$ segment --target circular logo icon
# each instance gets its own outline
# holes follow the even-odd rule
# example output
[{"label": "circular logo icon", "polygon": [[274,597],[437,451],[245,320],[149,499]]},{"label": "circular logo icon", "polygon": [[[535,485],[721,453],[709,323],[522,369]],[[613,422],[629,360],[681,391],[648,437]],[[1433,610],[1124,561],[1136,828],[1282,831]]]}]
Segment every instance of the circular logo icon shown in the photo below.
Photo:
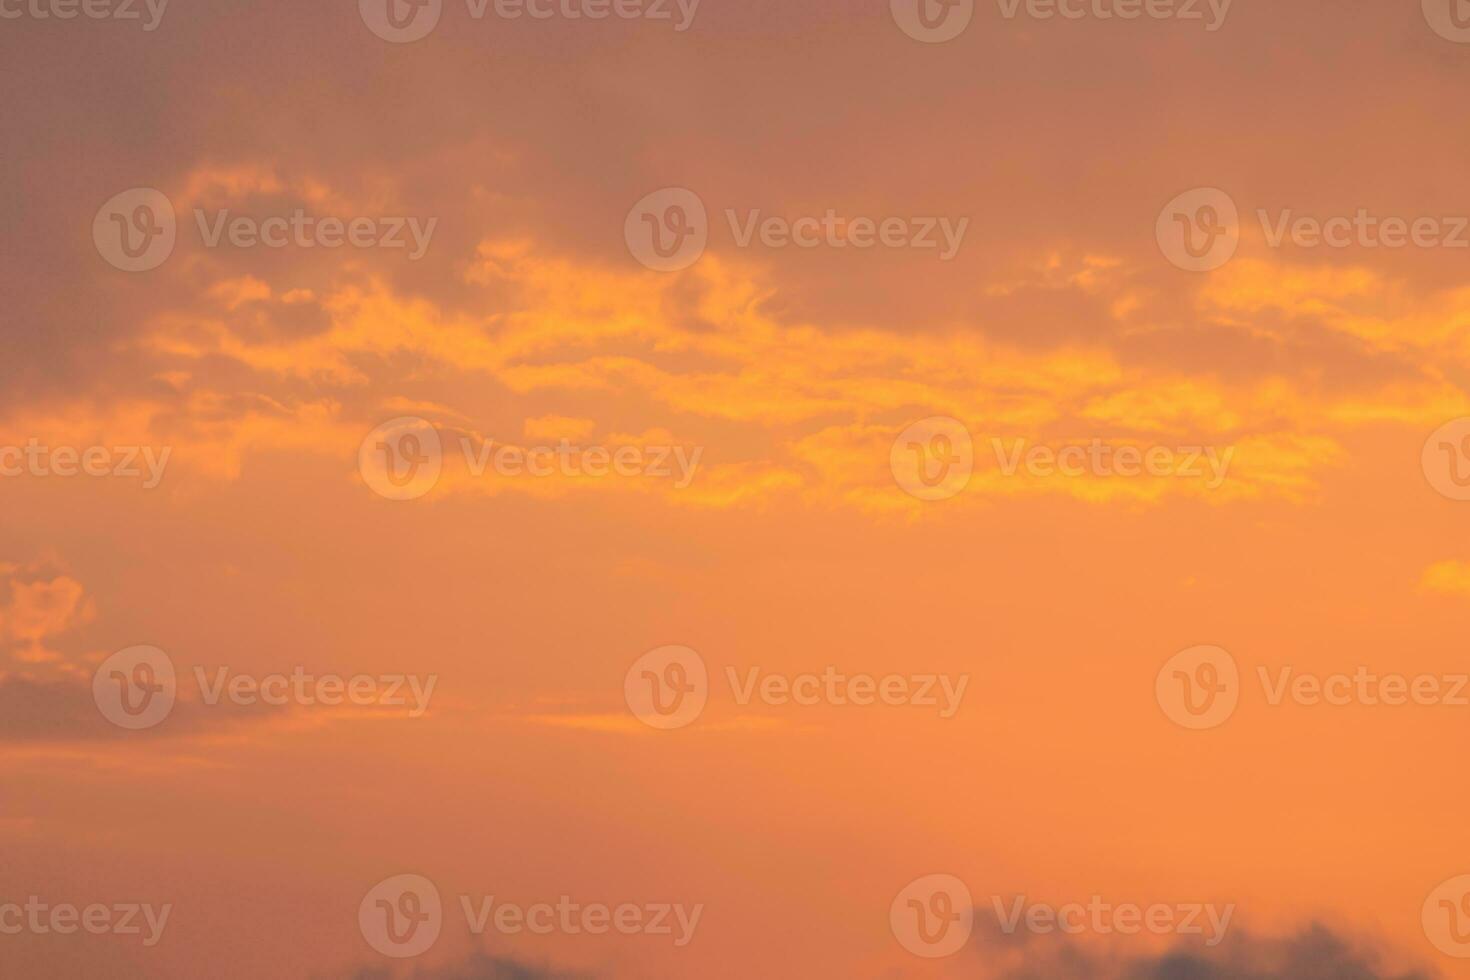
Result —
[{"label": "circular logo icon", "polygon": [[1173,721],[1183,727],[1195,730],[1211,729],[1224,724],[1234,712],[1238,704],[1240,692],[1239,670],[1234,659],[1225,649],[1214,646],[1196,646],[1176,654],[1160,670],[1156,679],[1156,698],[1164,713]]},{"label": "circular logo icon", "polygon": [[1240,229],[1238,210],[1232,198],[1223,191],[1213,188],[1198,188],[1179,195],[1169,202],[1160,213],[1156,226],[1156,236],[1160,249],[1168,260],[1178,268],[1195,272],[1212,271],[1225,265],[1234,255],[1239,245]]},{"label": "circular logo icon", "polygon": [[380,954],[395,958],[406,958],[420,955],[434,945],[440,934],[443,922],[442,902],[436,886],[427,878],[413,874],[400,874],[381,881],[366,894],[360,904],[358,918],[361,933],[371,947]]},{"label": "circular logo icon", "polygon": [[173,206],[165,195],[153,188],[134,188],[115,195],[103,204],[94,217],[93,232],[94,243],[100,255],[111,265],[126,272],[144,272],[156,268],[169,258],[177,241],[177,224]]},{"label": "circular logo icon", "polygon": [[371,31],[381,39],[394,43],[410,43],[424,38],[435,29],[441,17],[443,0],[359,0],[359,10],[362,20]]},{"label": "circular logo icon", "polygon": [[634,258],[646,267],[657,271],[670,272],[689,268],[701,258],[708,244],[709,230],[706,208],[698,195],[684,188],[666,188],[645,196],[627,214],[624,231],[627,247]]},{"label": "circular logo icon", "polygon": [[373,491],[388,499],[398,501],[416,499],[430,492],[437,484],[442,472],[443,460],[442,444],[437,430],[425,419],[414,417],[400,417],[384,423],[368,434],[359,448],[359,469],[364,480]]},{"label": "circular logo icon", "polygon": [[633,714],[652,728],[666,730],[682,728],[694,722],[702,713],[708,700],[709,684],[706,665],[698,653],[686,646],[663,646],[644,654],[629,669],[625,677],[625,700]]},{"label": "circular logo icon", "polygon": [[1443,496],[1458,501],[1470,500],[1470,418],[1460,418],[1447,423],[1434,432],[1424,444],[1421,459],[1423,471],[1430,485]]},{"label": "circular logo icon", "polygon": [[1470,13],[1463,4],[1463,0],[1422,0],[1423,13],[1430,27],[1443,38],[1458,43],[1470,43]]},{"label": "circular logo icon", "polygon": [[161,649],[150,646],[135,646],[114,653],[97,668],[92,683],[94,701],[102,715],[109,721],[123,729],[140,730],[156,726],[171,714],[177,695],[176,671],[171,660]]},{"label": "circular logo icon", "polygon": [[1454,958],[1470,958],[1470,875],[1460,875],[1444,882],[1434,889],[1426,899],[1422,909],[1422,923],[1426,936],[1439,951]]},{"label": "circular logo icon", "polygon": [[974,449],[971,434],[964,424],[952,417],[936,416],[913,423],[901,432],[891,447],[890,466],[897,485],[912,496],[925,501],[936,501],[951,498],[967,488],[974,466]]},{"label": "circular logo icon", "polygon": [[895,897],[890,908],[890,923],[893,934],[904,948],[914,955],[925,958],[939,958],[953,955],[965,945],[972,933],[974,909],[970,893],[963,881],[948,874],[932,874],[914,880]]},{"label": "circular logo icon", "polygon": [[890,0],[890,8],[895,23],[910,37],[923,43],[943,43],[956,38],[967,29],[973,17],[975,0]]}]

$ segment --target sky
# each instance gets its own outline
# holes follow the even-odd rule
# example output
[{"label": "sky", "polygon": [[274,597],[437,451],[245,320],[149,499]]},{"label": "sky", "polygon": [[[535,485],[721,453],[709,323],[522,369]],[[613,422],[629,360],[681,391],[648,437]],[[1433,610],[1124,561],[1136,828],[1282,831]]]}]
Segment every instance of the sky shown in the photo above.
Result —
[{"label": "sky", "polygon": [[1470,137],[1457,110],[1470,78],[1470,3],[1295,0],[336,0],[330,1],[0,0],[0,734],[0,975],[32,977],[504,980],[547,977],[1470,978],[1470,793],[1459,766],[1470,705],[1470,522]]}]

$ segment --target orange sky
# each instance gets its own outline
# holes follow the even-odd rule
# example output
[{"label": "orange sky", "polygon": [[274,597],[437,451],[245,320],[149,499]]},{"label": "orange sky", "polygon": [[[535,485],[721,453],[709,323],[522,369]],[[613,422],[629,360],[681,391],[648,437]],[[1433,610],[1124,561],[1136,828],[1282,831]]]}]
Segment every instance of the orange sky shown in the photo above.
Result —
[{"label": "orange sky", "polygon": [[[1470,700],[1461,630],[1470,607],[1470,287],[1463,99],[1470,58],[1446,3],[1198,2],[1203,18],[1110,16],[1130,0],[1066,0],[1076,17],[1036,17],[1036,5],[895,0],[709,0],[593,20],[598,0],[560,0],[519,18],[448,0],[420,39],[395,39],[385,3],[168,3],[156,19],[40,17],[53,0],[0,0],[0,61],[7,73],[0,320],[0,975],[22,977],[1122,977],[1190,956],[1233,976],[1400,977],[1470,975],[1470,834],[1459,762]],[[1005,932],[996,914],[1025,903],[1232,907],[1222,943],[1187,934]],[[471,930],[464,913],[493,903],[699,907],[691,933]],[[170,906],[161,936],[9,929],[5,907],[45,903]],[[438,938],[415,957],[383,955],[377,900],[400,874],[427,878],[442,900]],[[931,874],[964,883],[967,936],[948,956],[915,955],[905,895]],[[1438,230],[1436,242],[1273,240],[1290,221],[1359,215]],[[1290,682],[1362,674],[1435,679],[1436,703],[1381,704],[1384,687],[1338,684],[1345,703],[1317,703]],[[290,226],[296,214],[368,223],[362,248]],[[1169,233],[1214,218],[1225,250],[1190,255]],[[166,662],[158,720],[126,708]],[[301,695],[292,673],[343,679],[337,698]],[[1227,663],[1218,716],[1190,712]],[[229,232],[235,218],[282,235],[278,248]],[[926,43],[923,24],[968,15],[956,36]],[[772,217],[816,237],[787,245]],[[1122,449],[1159,464],[1127,476]]]}]

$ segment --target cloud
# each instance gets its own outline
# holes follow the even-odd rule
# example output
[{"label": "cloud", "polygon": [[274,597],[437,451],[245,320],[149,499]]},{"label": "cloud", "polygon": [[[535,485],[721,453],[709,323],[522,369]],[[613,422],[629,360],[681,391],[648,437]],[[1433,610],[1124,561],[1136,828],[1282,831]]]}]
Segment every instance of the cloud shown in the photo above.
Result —
[{"label": "cloud", "polygon": [[560,971],[547,967],[529,965],[520,961],[481,952],[473,955],[462,963],[435,967],[417,967],[405,976],[387,967],[363,967],[343,975],[343,980],[430,980],[588,980],[590,975]]},{"label": "cloud", "polygon": [[1323,925],[1312,924],[1291,935],[1270,938],[1233,930],[1218,947],[1208,949],[1201,946],[1181,946],[1165,952],[1130,954],[1073,941],[1020,933],[1003,935],[988,910],[977,910],[977,945],[991,967],[986,975],[997,980],[1429,980],[1436,975],[1417,969],[1390,968],[1377,950],[1344,937]]}]

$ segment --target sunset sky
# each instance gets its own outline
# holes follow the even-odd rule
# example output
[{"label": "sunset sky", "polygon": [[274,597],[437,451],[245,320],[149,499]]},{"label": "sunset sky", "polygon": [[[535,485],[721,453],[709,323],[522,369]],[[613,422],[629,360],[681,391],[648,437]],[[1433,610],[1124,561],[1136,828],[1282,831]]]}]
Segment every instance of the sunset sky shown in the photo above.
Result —
[{"label": "sunset sky", "polygon": [[[926,0],[329,0],[86,0],[0,0],[0,243],[0,978],[990,978],[1194,976],[1341,979],[1470,977],[1470,786],[1463,765],[1470,715],[1470,189],[1469,4],[1458,0],[1060,0]],[[700,908],[690,934],[549,929],[471,929],[464,910],[493,903]],[[1022,904],[1232,908],[1225,933],[1008,930],[1001,915]],[[34,897],[50,905],[169,907],[160,935],[42,929],[4,911]],[[392,939],[405,874],[432,882],[443,905],[438,939],[411,956]],[[950,952],[922,947],[936,874],[965,885]]]}]

